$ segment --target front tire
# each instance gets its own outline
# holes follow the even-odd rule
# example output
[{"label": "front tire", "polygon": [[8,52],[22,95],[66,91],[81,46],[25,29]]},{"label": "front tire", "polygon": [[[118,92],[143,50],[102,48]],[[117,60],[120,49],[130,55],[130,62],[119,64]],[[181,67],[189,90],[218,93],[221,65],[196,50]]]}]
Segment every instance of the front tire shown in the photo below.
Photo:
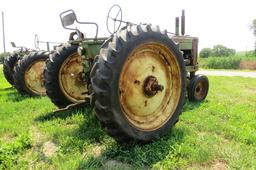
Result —
[{"label": "front tire", "polygon": [[188,97],[189,101],[201,102],[202,101],[205,99],[208,93],[209,87],[209,82],[208,78],[204,75],[195,75],[190,81],[188,89]]},{"label": "front tire", "polygon": [[138,25],[136,26],[129,26],[116,34],[109,43],[104,44],[100,52],[100,56],[98,60],[95,64],[91,72],[91,81],[94,93],[95,107],[96,114],[106,132],[116,140],[120,142],[127,142],[130,140],[134,140],[143,142],[147,142],[167,133],[170,128],[177,122],[183,106],[185,95],[185,67],[182,55],[178,49],[178,46],[167,36],[166,32],[161,32],[159,27],[153,27],[149,25]]}]

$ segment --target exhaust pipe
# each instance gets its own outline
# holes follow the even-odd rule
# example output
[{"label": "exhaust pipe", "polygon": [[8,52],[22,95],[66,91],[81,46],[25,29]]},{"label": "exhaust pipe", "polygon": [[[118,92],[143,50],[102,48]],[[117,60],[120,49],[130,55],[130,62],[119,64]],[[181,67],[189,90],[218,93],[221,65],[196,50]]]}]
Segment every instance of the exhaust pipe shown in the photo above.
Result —
[{"label": "exhaust pipe", "polygon": [[185,34],[185,10],[182,10],[181,23],[181,35],[184,36]]},{"label": "exhaust pipe", "polygon": [[179,17],[176,17],[175,20],[175,35],[178,36],[179,36]]}]

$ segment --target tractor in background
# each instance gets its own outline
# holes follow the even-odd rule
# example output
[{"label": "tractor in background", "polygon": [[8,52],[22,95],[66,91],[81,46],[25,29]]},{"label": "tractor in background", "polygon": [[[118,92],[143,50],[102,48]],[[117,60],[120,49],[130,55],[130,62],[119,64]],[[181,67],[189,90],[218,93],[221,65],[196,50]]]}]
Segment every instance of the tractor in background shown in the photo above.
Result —
[{"label": "tractor in background", "polygon": [[[69,37],[69,41],[63,44],[54,51],[50,57],[46,62],[46,66],[44,71],[44,75],[46,92],[48,96],[55,105],[60,108],[64,108],[72,104],[80,104],[90,100],[91,88],[89,75],[92,68],[95,56],[99,54],[100,47],[107,38],[98,38],[98,25],[94,22],[84,22],[78,21],[75,12],[72,10],[67,10],[60,14],[61,23],[64,28],[72,31]],[[85,37],[83,33],[77,28],[67,27],[75,23],[93,26],[95,27],[95,36],[91,38]]]},{"label": "tractor in background", "polygon": [[37,49],[31,49],[21,46],[16,46],[14,42],[11,42],[13,48],[18,48],[18,50],[16,50],[9,56],[4,59],[3,69],[4,75],[7,80],[12,86],[16,88],[18,92],[24,95],[36,96],[41,95],[46,95],[44,86],[44,82],[42,74],[45,63],[45,60],[48,58],[49,54],[48,52]]}]

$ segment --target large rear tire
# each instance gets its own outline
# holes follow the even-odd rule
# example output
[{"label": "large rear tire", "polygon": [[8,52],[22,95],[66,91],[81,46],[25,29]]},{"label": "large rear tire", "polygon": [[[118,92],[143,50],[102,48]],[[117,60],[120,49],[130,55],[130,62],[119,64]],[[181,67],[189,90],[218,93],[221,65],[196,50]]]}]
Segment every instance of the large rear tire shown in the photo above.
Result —
[{"label": "large rear tire", "polygon": [[49,56],[49,52],[41,51],[37,52],[32,52],[25,56],[20,60],[18,62],[17,66],[15,67],[13,76],[14,78],[14,86],[21,94],[33,96],[41,96],[46,95],[44,84],[43,71],[45,66],[45,62],[46,60]]},{"label": "large rear tire", "polygon": [[77,52],[78,45],[66,44],[57,49],[51,56],[49,60],[46,61],[46,66],[44,72],[45,84],[46,92],[48,96],[54,104],[60,108],[64,108],[68,105],[75,103],[84,103],[88,92],[87,88],[86,83],[83,78],[83,73],[84,67],[82,58]]},{"label": "large rear tire", "polygon": [[9,56],[8,56],[4,59],[3,68],[3,72],[5,77],[8,82],[12,85],[14,84],[13,74],[14,72],[14,68],[16,65],[19,59],[20,58],[18,54],[14,52],[14,53]]},{"label": "large rear tire", "polygon": [[177,46],[168,36],[166,32],[161,32],[159,27],[153,27],[149,25],[136,25],[121,29],[116,35],[115,34],[109,43],[104,44],[100,52],[100,56],[94,65],[91,72],[91,81],[94,93],[95,107],[96,114],[106,132],[116,140],[120,142],[126,142],[133,140],[144,142],[150,141],[168,132],[171,127],[178,121],[178,118],[181,113],[185,97],[185,67],[182,55]]}]

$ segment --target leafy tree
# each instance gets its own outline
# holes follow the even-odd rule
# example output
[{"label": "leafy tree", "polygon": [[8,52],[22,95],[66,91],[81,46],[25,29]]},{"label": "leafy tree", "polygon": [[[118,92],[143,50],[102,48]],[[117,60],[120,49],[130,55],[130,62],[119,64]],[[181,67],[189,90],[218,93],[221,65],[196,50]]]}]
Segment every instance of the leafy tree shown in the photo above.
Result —
[{"label": "leafy tree", "polygon": [[233,49],[228,48],[222,45],[215,45],[212,50],[212,55],[218,57],[228,56],[235,55],[236,51]]},{"label": "leafy tree", "polygon": [[200,51],[199,56],[202,58],[207,58],[212,55],[212,49],[210,48],[204,48]]}]

